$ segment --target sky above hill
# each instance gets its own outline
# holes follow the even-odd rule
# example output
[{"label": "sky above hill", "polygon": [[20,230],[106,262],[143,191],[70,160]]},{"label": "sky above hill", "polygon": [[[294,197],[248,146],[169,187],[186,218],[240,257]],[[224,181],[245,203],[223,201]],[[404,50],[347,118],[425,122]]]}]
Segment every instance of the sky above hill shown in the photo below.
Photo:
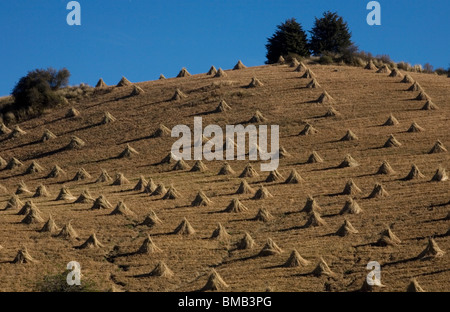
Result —
[{"label": "sky above hill", "polygon": [[94,85],[101,76],[107,84],[116,84],[123,75],[133,82],[157,79],[162,72],[167,77],[174,77],[183,66],[193,74],[206,72],[211,65],[229,70],[240,59],[248,66],[262,65],[265,61],[267,38],[273,34],[277,25],[294,16],[306,30],[311,30],[315,17],[320,17],[325,10],[337,11],[347,21],[352,32],[352,39],[360,49],[375,54],[389,54],[394,61],[405,61],[414,64],[430,63],[436,68],[450,66],[450,18],[450,2],[446,0],[427,1],[423,0],[381,0],[381,26],[369,26],[366,21],[368,0],[349,0],[343,1],[321,0],[308,1],[298,0],[160,0],[79,0],[81,7],[81,26],[69,26],[66,21],[68,0],[16,0],[0,2],[0,65],[0,96],[9,94],[17,81],[31,69],[53,67],[58,68],[67,67],[72,74],[70,82],[73,86],[82,82]]}]

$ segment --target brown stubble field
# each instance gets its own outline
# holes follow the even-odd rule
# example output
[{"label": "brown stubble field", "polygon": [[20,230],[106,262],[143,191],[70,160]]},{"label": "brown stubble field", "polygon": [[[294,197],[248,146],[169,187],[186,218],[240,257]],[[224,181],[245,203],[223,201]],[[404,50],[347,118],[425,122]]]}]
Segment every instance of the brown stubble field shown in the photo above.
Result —
[{"label": "brown stubble field", "polygon": [[[20,124],[26,135],[10,140],[0,136],[0,156],[7,160],[15,156],[25,164],[20,169],[0,171],[0,184],[8,189],[0,195],[1,210],[22,179],[33,193],[41,182],[49,189],[51,197],[31,199],[41,211],[44,221],[51,214],[60,228],[70,220],[81,240],[66,241],[38,231],[44,224],[25,225],[15,209],[0,212],[0,290],[5,291],[30,291],[45,275],[63,272],[68,262],[74,260],[81,264],[83,277],[95,282],[98,290],[105,291],[112,288],[127,291],[193,291],[202,288],[214,267],[229,286],[225,291],[264,291],[268,288],[274,291],[352,291],[360,289],[367,274],[366,266],[369,261],[378,261],[382,266],[382,291],[405,291],[412,277],[427,291],[449,291],[450,267],[450,237],[441,235],[448,231],[450,221],[443,220],[450,210],[450,182],[429,182],[439,166],[450,169],[449,153],[427,154],[437,140],[450,147],[449,78],[429,74],[411,73],[440,109],[435,111],[420,110],[426,101],[411,100],[419,93],[405,91],[411,84],[400,83],[401,79],[359,68],[333,65],[327,66],[310,64],[322,88],[314,89],[304,88],[311,79],[300,79],[301,74],[286,66],[262,66],[227,72],[227,77],[215,78],[202,74],[189,77],[136,83],[146,93],[131,97],[132,86],[97,89],[91,97],[71,105],[81,112],[80,118],[64,118],[69,106],[49,112],[43,116]],[[228,112],[202,115],[203,125],[216,124],[223,126],[247,121],[258,108],[268,120],[267,124],[280,124],[280,144],[293,156],[280,160],[279,171],[286,179],[293,168],[306,180],[300,184],[264,183],[267,173],[259,171],[259,162],[252,162],[260,177],[246,179],[252,187],[266,186],[274,198],[253,201],[250,195],[234,195],[241,180],[238,176],[249,161],[228,161],[237,174],[230,176],[217,176],[222,161],[205,162],[207,172],[172,171],[170,164],[154,165],[169,153],[174,138],[149,138],[161,123],[170,128],[179,124],[193,125],[194,116],[214,110],[222,97],[233,109]],[[91,204],[78,204],[54,200],[63,184],[76,196],[87,188],[94,198],[103,193],[114,207],[121,199],[137,214],[133,217],[108,216],[112,209],[90,211]],[[169,187],[171,183],[181,195],[177,200],[166,200],[131,190],[141,175]],[[357,215],[338,215],[348,197],[339,194],[350,178],[363,190],[354,197],[364,211]],[[299,212],[305,204],[308,195],[312,195],[320,206],[325,226],[302,228],[308,218],[307,214]],[[162,252],[145,255],[127,255],[111,259],[106,256],[115,249],[120,254],[131,253],[139,248],[148,233]],[[428,238],[435,235],[437,244],[447,254],[435,260],[412,260],[427,246]],[[113,186],[109,183],[93,183],[104,168],[112,176],[121,171],[130,181],[129,185]],[[378,247],[372,245],[388,225],[403,242],[398,246]],[[334,98],[333,106],[342,117],[323,118],[330,105],[314,103],[324,89]],[[287,268],[281,266],[294,248],[311,264],[305,267]],[[151,271],[162,259],[174,273],[173,277],[135,277]],[[338,276],[332,278],[308,275],[318,263],[321,256]],[[185,216],[197,232],[189,237],[170,234]],[[256,257],[269,237],[284,251],[279,255]],[[23,245],[37,262],[28,264],[9,264]],[[232,237],[228,244],[209,238],[219,221]],[[256,247],[250,250],[235,250],[234,246],[246,231],[255,239]],[[241,213],[220,213],[233,198],[239,198],[249,211]],[[84,242],[94,232],[104,248],[81,250],[73,248]],[[208,207],[190,207],[191,202],[200,189],[214,202]],[[333,235],[346,219],[360,232],[343,238]],[[138,225],[150,211],[154,210],[163,223],[152,228]],[[79,150],[57,151],[69,143],[72,134],[86,141],[86,146]],[[262,207],[269,209],[274,218],[270,222],[250,221]],[[66,178],[44,179],[55,163],[67,172]],[[401,181],[408,173],[415,163],[426,178],[410,181]],[[389,197],[367,199],[376,183],[382,183]],[[361,165],[353,168],[335,169],[348,153]],[[33,159],[46,169],[41,173],[22,175]],[[128,144],[140,153],[131,158],[114,159]],[[374,175],[385,159],[396,172],[391,175]],[[400,148],[381,148],[391,133],[403,144]],[[93,177],[84,181],[70,181],[81,166]],[[97,126],[106,110],[118,119],[115,123]],[[35,143],[47,128],[59,137],[43,143]],[[305,164],[313,149],[323,157],[324,163]],[[308,122],[320,132],[307,136],[297,136]],[[424,133],[406,133],[413,120],[425,129]],[[338,141],[351,129],[360,140],[346,142]],[[177,87],[189,97],[178,101],[170,101]],[[397,126],[381,126],[391,113],[399,120]],[[255,76],[265,85],[257,88],[244,88]],[[32,197],[20,195],[24,203]],[[195,161],[186,161],[191,167]]]}]

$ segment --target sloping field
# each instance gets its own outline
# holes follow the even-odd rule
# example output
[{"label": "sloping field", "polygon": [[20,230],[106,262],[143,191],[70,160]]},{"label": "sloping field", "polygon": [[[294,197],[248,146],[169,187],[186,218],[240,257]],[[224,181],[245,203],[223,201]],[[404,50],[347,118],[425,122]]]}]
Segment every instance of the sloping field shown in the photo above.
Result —
[{"label": "sloping field", "polygon": [[[229,286],[222,289],[228,291],[349,291],[359,290],[369,272],[365,267],[369,261],[378,261],[381,265],[382,291],[405,291],[413,277],[425,291],[450,291],[449,231],[450,181],[431,182],[438,167],[450,169],[449,152],[428,154],[437,141],[450,149],[450,90],[448,78],[427,74],[411,73],[439,110],[421,110],[427,100],[415,100],[420,91],[406,91],[413,83],[401,83],[402,78],[361,68],[307,64],[321,87],[313,89],[305,88],[312,79],[300,79],[303,74],[288,66],[263,66],[225,72],[225,77],[217,78],[204,74],[187,77],[136,83],[145,92],[131,97],[133,86],[99,88],[86,100],[72,105],[81,113],[76,117],[66,118],[67,106],[18,125],[27,133],[11,139],[4,133],[0,138],[0,155],[7,163],[14,157],[24,164],[16,169],[0,171],[0,210],[4,208],[22,180],[32,193],[17,195],[24,204],[31,200],[40,211],[41,223],[21,224],[25,216],[17,214],[22,206],[0,211],[0,288],[4,291],[31,291],[45,276],[63,272],[70,261],[80,262],[83,278],[94,281],[98,290],[151,291],[192,291],[201,289],[206,283],[213,267]],[[255,191],[262,185],[274,196],[264,199],[252,199],[253,194],[235,194],[242,180],[239,176],[250,161],[227,161],[236,174],[218,175],[223,161],[204,162],[207,171],[172,170],[174,164],[157,164],[169,153],[175,137],[151,137],[161,124],[170,128],[179,124],[193,125],[194,116],[203,116],[203,125],[217,124],[225,129],[225,125],[247,122],[258,109],[268,120],[264,124],[280,125],[280,144],[291,156],[280,160],[279,173],[284,177],[279,181],[266,183],[267,172],[261,172],[259,162],[251,162],[259,176],[244,178]],[[133,189],[141,176],[178,192],[179,198],[165,200]],[[63,186],[76,198],[86,189],[94,199],[103,194],[113,207],[91,211],[92,202],[74,204],[74,200],[55,200]],[[51,215],[59,228],[70,222],[79,238],[66,239],[54,236],[59,233],[38,232]],[[341,193],[351,178],[361,191],[350,195],[361,209],[359,214],[339,214],[350,197]],[[323,222],[321,226],[308,226],[310,215],[302,211],[310,195],[320,207],[311,221],[316,221],[319,213]],[[116,173],[122,173],[130,182],[122,185],[96,181],[104,168],[114,180]],[[430,236],[445,254],[424,258],[418,257],[427,246]],[[388,226],[401,242],[379,247],[376,243]],[[148,275],[161,260],[173,273],[172,278]],[[284,266],[294,248],[309,264],[291,267]],[[10,263],[24,246],[35,262],[23,264]],[[172,234],[185,217],[196,232],[191,235]],[[283,251],[263,257],[260,252],[269,238]],[[148,234],[160,251],[137,253]],[[248,210],[234,213],[223,212],[236,197]],[[93,232],[103,247],[78,249]],[[358,232],[342,237],[336,234],[346,219]],[[235,248],[247,231],[256,245],[250,249]],[[206,206],[191,206],[200,189],[212,202]],[[121,200],[134,214],[127,215],[109,215]],[[152,209],[162,222],[154,226],[140,225]],[[311,274],[319,263],[321,256],[334,274]],[[220,239],[210,238],[220,222],[230,236]],[[65,149],[74,135],[86,143],[81,149]],[[305,180],[297,184],[284,184],[293,169]],[[424,177],[404,181],[414,163]],[[360,166],[339,169],[347,155],[351,155]],[[232,107],[229,112],[213,113],[222,98]],[[263,207],[273,216],[266,221],[252,220]],[[34,160],[44,169],[40,173],[23,174]],[[55,164],[67,173],[56,178],[46,178]],[[41,183],[51,194],[47,197],[31,197]],[[384,160],[394,169],[391,174],[376,174]],[[138,152],[130,157],[117,158],[128,144]],[[325,89],[334,101],[320,104],[316,101]],[[72,181],[80,167],[90,174],[85,180]],[[383,147],[391,134],[402,144],[398,147]],[[378,182],[388,194],[369,198]],[[313,150],[319,154],[324,162],[306,163]],[[118,120],[107,124],[100,124],[106,111]],[[46,128],[58,138],[39,142]],[[308,123],[316,129],[318,133],[299,135]],[[246,88],[254,76],[264,84],[255,88]],[[188,97],[170,101],[178,87]],[[350,129],[358,139],[349,141],[340,141]],[[391,114],[399,121],[395,126],[383,126]],[[407,131],[415,121],[424,131],[411,133]],[[340,116],[324,117],[331,105]],[[195,161],[186,161],[190,169]]]}]

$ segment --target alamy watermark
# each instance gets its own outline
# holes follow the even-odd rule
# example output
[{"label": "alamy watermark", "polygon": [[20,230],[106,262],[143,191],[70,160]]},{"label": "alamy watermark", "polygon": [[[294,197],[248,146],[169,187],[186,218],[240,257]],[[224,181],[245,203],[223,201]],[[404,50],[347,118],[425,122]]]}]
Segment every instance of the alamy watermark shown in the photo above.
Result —
[{"label": "alamy watermark", "polygon": [[66,280],[68,285],[70,286],[74,286],[75,285],[80,286],[81,284],[81,267],[79,263],[75,261],[72,261],[67,264],[67,270],[69,270],[70,271],[67,276]]},{"label": "alamy watermark", "polygon": [[70,27],[75,25],[80,26],[81,24],[81,6],[79,2],[77,1],[71,1],[67,4],[66,9],[70,11],[66,18],[67,23]]},{"label": "alamy watermark", "polygon": [[[251,160],[261,160],[270,162],[261,164],[261,171],[272,171],[277,169],[279,164],[279,125],[270,125],[270,153],[268,150],[268,125],[262,125],[257,126],[250,124],[245,127],[241,124],[237,125],[226,125],[225,132],[225,144],[224,141],[223,129],[217,125],[208,125],[203,129],[202,117],[194,117],[194,130],[192,136],[191,129],[186,125],[178,125],[174,127],[171,132],[171,137],[181,137],[173,144],[171,150],[174,159],[192,160],[190,159],[199,160],[205,159],[209,161],[216,160],[223,160],[225,155],[225,160],[246,160],[246,155]],[[246,138],[248,134],[248,153],[246,153]],[[204,143],[204,138],[208,139]],[[194,143],[192,149],[192,141]]]},{"label": "alamy watermark", "polygon": [[367,264],[366,269],[371,271],[367,274],[366,280],[367,284],[371,286],[382,286],[381,281],[381,268],[380,264],[376,261],[372,261]]},{"label": "alamy watermark", "polygon": [[381,6],[379,2],[377,1],[371,1],[367,4],[366,8],[367,10],[371,10],[371,11],[367,16],[367,20],[366,18],[367,23],[370,27],[375,25],[380,26],[381,24]]}]

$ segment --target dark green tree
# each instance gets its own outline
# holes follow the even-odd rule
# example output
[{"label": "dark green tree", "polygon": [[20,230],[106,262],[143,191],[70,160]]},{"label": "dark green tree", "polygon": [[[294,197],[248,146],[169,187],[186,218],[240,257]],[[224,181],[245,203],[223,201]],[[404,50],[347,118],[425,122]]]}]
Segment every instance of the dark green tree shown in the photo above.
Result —
[{"label": "dark green tree", "polygon": [[311,33],[310,48],[314,55],[320,55],[326,52],[339,53],[343,52],[352,45],[351,36],[347,22],[335,12],[328,11],[324,13],[321,19],[316,18],[314,26],[310,32]]},{"label": "dark green tree", "polygon": [[266,57],[267,59],[266,64],[272,64],[277,62],[280,56],[287,56],[290,54],[296,54],[305,57],[310,56],[310,52],[308,46],[306,33],[303,30],[301,25],[297,22],[295,18],[287,19],[283,24],[277,26],[277,29],[273,36],[267,39],[269,41],[266,45],[267,52]]},{"label": "dark green tree", "polygon": [[59,71],[53,68],[49,68],[47,69],[38,69],[31,71],[25,76],[21,78],[12,91],[12,95],[14,98],[13,110],[26,110],[27,108],[31,108],[38,113],[47,107],[53,107],[60,103],[61,97],[54,92],[67,85],[69,81],[70,73],[65,67]]}]

